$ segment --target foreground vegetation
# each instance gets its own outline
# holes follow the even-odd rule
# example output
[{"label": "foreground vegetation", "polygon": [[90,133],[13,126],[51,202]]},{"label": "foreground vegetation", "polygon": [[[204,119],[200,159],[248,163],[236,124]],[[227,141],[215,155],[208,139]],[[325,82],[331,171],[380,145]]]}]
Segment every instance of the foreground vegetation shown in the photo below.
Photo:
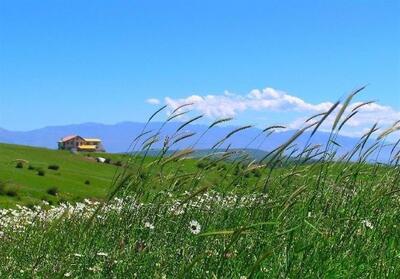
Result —
[{"label": "foreground vegetation", "polygon": [[[245,155],[228,150],[208,155],[196,160],[187,160],[193,151],[193,146],[166,156],[168,150],[173,149],[174,142],[187,139],[190,135],[180,134],[183,124],[164,146],[157,157],[147,158],[145,154],[158,139],[157,132],[144,131],[132,144],[132,152],[113,179],[113,188],[105,202],[90,201],[54,206],[44,203],[34,208],[5,209],[0,212],[0,242],[0,276],[12,278],[50,277],[93,278],[272,278],[400,278],[400,216],[399,211],[400,195],[399,147],[394,144],[391,157],[386,164],[368,162],[368,157],[385,144],[385,137],[399,129],[398,123],[383,132],[373,127],[350,152],[338,159],[336,155],[339,147],[335,142],[335,136],[348,117],[342,116],[346,108],[346,101],[336,116],[330,141],[325,146],[307,146],[296,150],[296,138],[309,129],[317,129],[338,106],[337,104],[313,124],[301,130],[262,160],[252,161]],[[242,126],[217,141],[216,149],[228,143],[230,136],[247,128]],[[227,119],[212,123],[211,128]],[[263,132],[274,131],[275,126]]]}]

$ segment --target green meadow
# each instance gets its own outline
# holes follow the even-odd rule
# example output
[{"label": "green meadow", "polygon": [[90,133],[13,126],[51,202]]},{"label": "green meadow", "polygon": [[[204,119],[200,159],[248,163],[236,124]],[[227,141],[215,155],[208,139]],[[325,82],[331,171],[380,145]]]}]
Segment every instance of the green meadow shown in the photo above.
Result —
[{"label": "green meadow", "polygon": [[[338,133],[349,117],[341,117],[347,106],[342,107],[336,118],[329,141],[324,145],[309,145],[296,149],[296,139],[308,129],[316,131],[337,105],[311,124],[296,133],[289,139],[257,161],[243,150],[220,149],[236,133],[243,132],[248,126],[237,128],[221,139],[216,139],[215,149],[196,157],[193,148],[173,151],[174,143],[188,138],[184,136],[147,157],[153,144],[159,140],[158,133],[143,132],[133,142],[134,151],[126,155],[100,154],[112,160],[107,164],[97,163],[93,158],[99,154],[80,154],[4,144],[0,145],[0,178],[2,182],[0,218],[0,277],[5,278],[290,278],[400,278],[400,178],[398,141],[394,144],[387,164],[380,163],[369,158],[374,151],[387,146],[386,137],[400,129],[397,123],[382,132],[374,127],[363,135],[351,151],[342,156],[337,156],[340,147],[335,140]],[[229,120],[224,119],[212,123],[209,129]],[[177,129],[176,134],[193,120],[189,120]],[[276,130],[275,125],[266,131]]]},{"label": "green meadow", "polygon": [[[31,205],[39,203],[42,199],[56,203],[63,201],[75,201],[87,198],[101,199],[105,197],[109,190],[113,176],[117,170],[117,166],[110,164],[101,164],[96,162],[94,158],[85,156],[80,154],[76,155],[66,151],[58,151],[41,148],[4,144],[0,144],[0,180],[3,185],[2,195],[0,195],[0,206],[7,207],[15,205],[17,203],[23,205]],[[50,195],[46,192],[52,188],[57,188],[58,192],[57,195]],[[57,170],[48,169],[52,165],[58,166]],[[38,175],[39,170],[44,170],[44,176]],[[22,163],[22,168],[17,168],[18,161]],[[120,158],[117,154],[112,158]],[[8,191],[12,195],[7,195]]]}]

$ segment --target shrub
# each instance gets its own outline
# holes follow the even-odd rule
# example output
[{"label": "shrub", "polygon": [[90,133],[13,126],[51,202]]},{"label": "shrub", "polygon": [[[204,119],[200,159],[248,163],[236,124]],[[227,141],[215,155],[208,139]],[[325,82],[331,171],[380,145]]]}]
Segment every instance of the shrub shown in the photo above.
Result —
[{"label": "shrub", "polygon": [[19,162],[16,164],[16,168],[22,169],[23,167],[23,163],[22,162]]},{"label": "shrub", "polygon": [[29,165],[28,168],[28,170],[35,170],[36,169],[33,165]]},{"label": "shrub", "polygon": [[48,169],[57,171],[57,169],[58,171],[60,167],[58,165],[54,164],[51,165],[50,166],[49,164]]},{"label": "shrub", "polygon": [[52,187],[47,190],[47,194],[54,196],[57,196],[58,192],[58,188],[56,187]]},{"label": "shrub", "polygon": [[10,197],[17,197],[18,195],[18,193],[16,189],[9,189],[6,191],[6,195]]},{"label": "shrub", "polygon": [[39,169],[37,174],[40,176],[45,176],[45,171],[41,169]]},{"label": "shrub", "polygon": [[200,161],[197,163],[197,167],[203,169],[207,166],[206,162],[202,161]]},{"label": "shrub", "polygon": [[86,185],[90,185],[90,181],[88,180],[86,180],[85,183]]}]

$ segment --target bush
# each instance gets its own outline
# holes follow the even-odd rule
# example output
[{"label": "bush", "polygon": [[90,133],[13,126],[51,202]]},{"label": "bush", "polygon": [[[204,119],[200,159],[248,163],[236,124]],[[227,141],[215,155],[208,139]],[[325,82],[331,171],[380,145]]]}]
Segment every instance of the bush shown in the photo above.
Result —
[{"label": "bush", "polygon": [[28,170],[36,170],[36,169],[33,165],[29,165],[28,168]]},{"label": "bush", "polygon": [[60,167],[58,165],[52,164],[53,165],[49,165],[48,168],[48,169],[57,171],[57,169],[58,171]]},{"label": "bush", "polygon": [[37,174],[40,176],[45,176],[45,171],[41,169],[39,169]]},{"label": "bush", "polygon": [[9,189],[6,191],[6,195],[10,197],[17,197],[18,195],[18,193],[16,189]]},{"label": "bush", "polygon": [[54,196],[57,196],[58,192],[58,188],[56,187],[52,187],[47,190],[47,194]]},{"label": "bush", "polygon": [[22,169],[24,165],[23,164],[22,162],[18,162],[16,165],[16,168]]},{"label": "bush", "polygon": [[86,180],[85,183],[85,185],[90,185],[90,181],[88,180]]},{"label": "bush", "polygon": [[203,169],[207,166],[206,162],[202,161],[200,161],[197,163],[197,167]]}]

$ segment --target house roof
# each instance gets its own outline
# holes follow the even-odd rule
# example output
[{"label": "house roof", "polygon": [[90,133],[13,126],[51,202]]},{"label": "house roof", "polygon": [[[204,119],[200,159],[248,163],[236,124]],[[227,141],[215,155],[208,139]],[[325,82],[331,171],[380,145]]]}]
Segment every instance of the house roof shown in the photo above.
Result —
[{"label": "house roof", "polygon": [[73,139],[77,137],[81,138],[80,136],[76,135],[71,135],[64,137],[59,141],[62,142],[66,142]]}]

